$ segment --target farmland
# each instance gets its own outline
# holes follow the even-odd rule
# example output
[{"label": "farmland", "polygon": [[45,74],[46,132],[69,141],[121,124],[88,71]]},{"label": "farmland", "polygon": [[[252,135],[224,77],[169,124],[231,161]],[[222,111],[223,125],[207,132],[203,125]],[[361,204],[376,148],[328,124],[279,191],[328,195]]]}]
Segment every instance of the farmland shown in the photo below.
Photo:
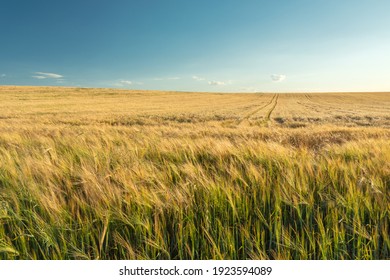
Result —
[{"label": "farmland", "polygon": [[267,93],[239,94],[144,91],[49,87],[26,87],[2,86],[0,93],[0,259],[390,259],[390,93]]}]

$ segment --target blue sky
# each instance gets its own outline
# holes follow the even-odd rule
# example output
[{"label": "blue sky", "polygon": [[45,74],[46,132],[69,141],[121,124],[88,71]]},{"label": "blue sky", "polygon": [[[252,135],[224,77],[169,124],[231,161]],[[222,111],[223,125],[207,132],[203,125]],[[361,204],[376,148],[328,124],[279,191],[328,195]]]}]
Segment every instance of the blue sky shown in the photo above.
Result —
[{"label": "blue sky", "polygon": [[208,0],[62,0],[1,0],[0,11],[0,85],[49,85],[195,91],[221,91],[225,92],[244,91],[290,92],[303,91],[390,91],[390,1],[384,0]]}]

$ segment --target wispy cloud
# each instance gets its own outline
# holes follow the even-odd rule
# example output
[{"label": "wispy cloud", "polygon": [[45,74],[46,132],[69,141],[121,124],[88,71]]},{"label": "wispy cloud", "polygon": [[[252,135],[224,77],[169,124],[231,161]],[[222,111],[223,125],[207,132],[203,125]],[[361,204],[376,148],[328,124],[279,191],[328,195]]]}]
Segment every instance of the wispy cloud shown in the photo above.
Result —
[{"label": "wispy cloud", "polygon": [[125,85],[131,85],[134,83],[132,81],[126,80],[122,80],[121,79],[120,84]]},{"label": "wispy cloud", "polygon": [[48,78],[57,79],[63,78],[65,76],[58,74],[54,73],[40,72],[37,72],[33,73],[37,75],[32,76],[33,78],[40,79],[44,79]]},{"label": "wispy cloud", "polygon": [[2,78],[6,77],[6,74],[1,74],[0,77]]},{"label": "wispy cloud", "polygon": [[286,79],[286,75],[278,74],[272,74],[271,77],[272,81],[276,82],[280,82]]},{"label": "wispy cloud", "polygon": [[118,87],[128,87],[136,84],[140,84],[139,83],[128,80],[118,80],[112,84],[113,86]]},{"label": "wispy cloud", "polygon": [[38,79],[45,79],[48,77],[44,76],[34,75],[36,76],[32,76],[33,78]]},{"label": "wispy cloud", "polygon": [[226,85],[226,83],[221,81],[209,81],[208,84],[214,86],[221,86]]},{"label": "wispy cloud", "polygon": [[197,81],[204,81],[205,79],[205,78],[194,75],[193,77],[192,75],[192,79],[196,80]]},{"label": "wispy cloud", "polygon": [[166,79],[170,80],[178,80],[181,78],[179,77],[170,77]]}]

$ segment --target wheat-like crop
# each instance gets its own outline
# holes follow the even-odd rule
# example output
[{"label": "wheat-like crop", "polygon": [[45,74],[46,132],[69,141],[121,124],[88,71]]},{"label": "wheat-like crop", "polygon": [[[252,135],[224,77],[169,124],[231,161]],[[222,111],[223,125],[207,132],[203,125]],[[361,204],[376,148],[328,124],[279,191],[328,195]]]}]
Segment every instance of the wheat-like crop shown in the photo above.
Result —
[{"label": "wheat-like crop", "polygon": [[0,87],[0,259],[390,259],[390,93],[262,94],[233,94],[133,91],[70,88]]}]

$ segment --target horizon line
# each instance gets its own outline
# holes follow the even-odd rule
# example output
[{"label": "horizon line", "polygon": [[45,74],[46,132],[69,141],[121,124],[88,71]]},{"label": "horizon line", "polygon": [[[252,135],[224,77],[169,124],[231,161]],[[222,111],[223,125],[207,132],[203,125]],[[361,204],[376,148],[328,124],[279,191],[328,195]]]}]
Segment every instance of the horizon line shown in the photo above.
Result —
[{"label": "horizon line", "polygon": [[390,93],[390,90],[386,91],[245,91],[232,91],[228,92],[224,91],[202,91],[180,90],[172,90],[150,89],[134,89],[130,88],[108,87],[81,86],[50,85],[0,85],[0,87],[25,87],[48,88],[64,88],[87,89],[108,89],[126,91],[148,91],[171,92],[194,93],[211,93],[234,94],[276,94],[274,93],[281,94],[290,94],[311,93]]}]

